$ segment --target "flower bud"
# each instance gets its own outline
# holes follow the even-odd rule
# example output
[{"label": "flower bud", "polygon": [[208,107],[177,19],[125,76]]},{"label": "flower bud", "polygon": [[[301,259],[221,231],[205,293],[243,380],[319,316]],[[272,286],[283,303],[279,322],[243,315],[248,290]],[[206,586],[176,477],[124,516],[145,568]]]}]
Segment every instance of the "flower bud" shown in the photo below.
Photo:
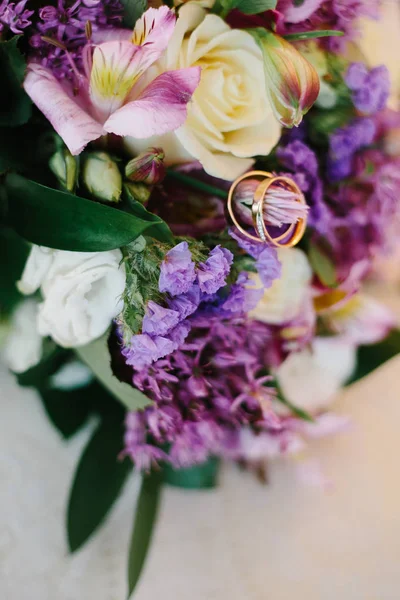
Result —
[{"label": "flower bud", "polygon": [[161,148],[149,148],[149,149],[141,153],[127,164],[125,168],[125,174],[128,179],[135,182],[142,182],[149,185],[159,183],[165,176],[165,169],[164,160],[165,154]]},{"label": "flower bud", "polygon": [[[298,195],[294,192],[276,184],[272,184],[265,197],[263,214],[266,225],[280,227],[284,224],[291,224],[306,218],[309,207],[305,204],[299,201]],[[260,181],[255,179],[246,179],[237,186],[233,199],[235,210],[241,222],[245,225],[252,226],[253,222],[252,213],[251,209],[256,189],[260,185]]]},{"label": "flower bud", "polygon": [[117,165],[106,152],[95,152],[88,155],[85,161],[83,171],[83,180],[89,192],[97,199],[108,202],[119,202],[122,189],[122,177]]},{"label": "flower bud", "polygon": [[320,83],[317,71],[305,57],[289,42],[282,37],[270,31],[257,28],[248,32],[254,36],[262,51],[267,93],[270,99],[275,116],[283,126],[288,127],[298,126],[302,120],[303,115],[311,108],[318,96],[320,88]]},{"label": "flower bud", "polygon": [[75,189],[78,172],[77,165],[77,159],[71,154],[67,148],[58,151],[50,158],[49,165],[51,170],[57,178],[62,187],[71,192]]}]

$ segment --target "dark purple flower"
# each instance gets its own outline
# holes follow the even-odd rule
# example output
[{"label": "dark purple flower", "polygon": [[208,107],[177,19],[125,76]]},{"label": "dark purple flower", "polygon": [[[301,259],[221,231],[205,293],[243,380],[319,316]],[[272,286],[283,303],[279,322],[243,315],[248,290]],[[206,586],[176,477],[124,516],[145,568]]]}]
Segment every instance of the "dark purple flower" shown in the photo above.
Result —
[{"label": "dark purple flower", "polygon": [[197,272],[197,278],[200,289],[203,293],[210,294],[214,294],[222,287],[226,284],[226,278],[230,271],[233,260],[233,254],[228,250],[220,246],[216,246],[210,253],[208,258],[205,262],[198,265]]},{"label": "dark purple flower", "polygon": [[196,278],[195,267],[187,242],[181,242],[167,253],[161,265],[161,269],[159,281],[159,288],[160,292],[167,292],[174,296],[188,292]]},{"label": "dark purple flower", "polygon": [[8,30],[15,34],[22,34],[25,28],[31,25],[30,17],[34,14],[34,10],[30,10],[24,9],[28,0],[21,0],[17,3],[13,2],[10,3],[9,0],[3,0],[0,4],[0,32],[6,31]]}]

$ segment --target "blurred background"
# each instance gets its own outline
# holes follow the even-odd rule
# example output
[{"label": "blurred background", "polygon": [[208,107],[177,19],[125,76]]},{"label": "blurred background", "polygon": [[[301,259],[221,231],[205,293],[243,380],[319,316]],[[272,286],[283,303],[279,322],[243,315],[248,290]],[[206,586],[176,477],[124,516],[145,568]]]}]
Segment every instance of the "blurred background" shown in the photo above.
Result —
[{"label": "blurred background", "polygon": [[[400,452],[400,357],[387,364],[368,378],[345,390],[336,401],[335,412],[352,417],[351,431],[312,443],[305,458],[324,476],[324,485],[304,485],[298,476],[298,463],[282,459],[270,466],[268,486],[262,486],[251,476],[229,465],[224,468],[220,488],[210,491],[184,491],[166,488],[149,558],[135,596],[139,600],[187,600],[266,600],[398,600],[400,596],[400,487],[398,463]],[[28,389],[19,389],[0,361],[0,396],[2,405],[0,471],[0,598],[7,600],[122,600],[126,595],[126,559],[133,504],[138,482],[134,479],[128,485],[106,525],[95,538],[73,557],[68,556],[63,524],[68,488],[76,461],[89,434],[86,430],[64,444],[46,418],[34,392]],[[366,22],[361,47],[371,65],[384,63],[389,67],[393,81],[392,108],[399,108],[400,68],[396,47],[400,29],[400,7],[396,0],[385,0],[383,22]],[[370,287],[375,296],[394,309],[400,321],[400,244],[398,255],[378,265]]]}]

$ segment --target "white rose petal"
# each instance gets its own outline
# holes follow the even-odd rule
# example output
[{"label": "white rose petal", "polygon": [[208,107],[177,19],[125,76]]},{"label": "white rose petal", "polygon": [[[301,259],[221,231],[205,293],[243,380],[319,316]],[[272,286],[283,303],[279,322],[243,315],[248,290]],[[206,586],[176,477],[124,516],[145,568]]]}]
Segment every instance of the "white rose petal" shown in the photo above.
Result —
[{"label": "white rose petal", "polygon": [[285,398],[296,406],[311,413],[324,409],[331,403],[344,383],[348,380],[354,370],[356,363],[356,351],[354,345],[345,340],[338,337],[328,337],[326,338],[315,338],[311,347],[290,355],[276,371],[277,380]]},{"label": "white rose petal", "polygon": [[27,299],[20,303],[13,315],[11,325],[11,330],[6,340],[4,351],[4,357],[7,365],[14,373],[22,373],[34,366],[40,361],[42,354],[42,336],[38,333],[37,319],[39,303],[33,299]]},{"label": "white rose petal", "polygon": [[[270,288],[265,290],[264,294],[256,307],[250,314],[251,317],[260,321],[271,324],[280,324],[291,321],[297,317],[302,309],[310,292],[310,284],[312,276],[312,270],[304,252],[296,248],[290,249],[278,249],[278,257],[282,267],[282,273],[280,278],[275,280]],[[259,279],[257,275],[252,274],[251,279],[259,284]]]},{"label": "white rose petal", "polygon": [[251,166],[255,155],[268,155],[279,140],[281,129],[273,114],[264,83],[264,72],[261,52],[251,35],[242,30],[231,29],[218,15],[209,14],[197,3],[190,2],[180,7],[178,20],[165,57],[156,64],[152,77],[164,71],[195,66],[202,67],[201,81],[188,108],[188,116],[185,124],[175,132],[159,137],[153,137],[146,140],[126,139],[127,148],[135,154],[152,145],[161,146],[165,152],[167,164],[181,164],[198,159],[209,174],[228,180],[234,179]]},{"label": "white rose petal", "polygon": [[119,314],[123,306],[121,297],[125,286],[125,267],[121,264],[122,255],[119,250],[94,253],[86,253],[52,250],[50,256],[43,248],[33,247],[31,255],[28,260],[19,286],[22,291],[31,290],[40,285],[43,299],[39,309],[38,320],[39,333],[44,336],[50,335],[62,347],[73,347],[87,344],[102,335],[108,328],[113,318]]}]

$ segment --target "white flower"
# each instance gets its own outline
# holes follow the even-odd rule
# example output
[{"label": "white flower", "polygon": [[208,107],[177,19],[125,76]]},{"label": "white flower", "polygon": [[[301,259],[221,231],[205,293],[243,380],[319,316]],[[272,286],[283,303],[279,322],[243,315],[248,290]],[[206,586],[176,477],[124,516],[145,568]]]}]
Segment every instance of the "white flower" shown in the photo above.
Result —
[{"label": "white flower", "polygon": [[166,164],[178,164],[198,160],[209,174],[232,181],[253,164],[252,156],[267,155],[279,140],[281,128],[274,116],[266,91],[261,51],[252,37],[245,31],[232,29],[217,15],[209,14],[197,3],[190,2],[180,7],[178,20],[165,57],[157,63],[158,72],[197,65],[202,69],[201,80],[188,107],[188,116],[185,124],[176,131],[163,136],[140,141],[127,137],[127,147],[135,153],[154,145],[162,147],[166,155]]},{"label": "white flower", "polygon": [[332,401],[342,386],[350,377],[356,365],[356,351],[354,345],[347,340],[339,337],[332,337],[320,338],[316,337],[313,341],[312,346],[299,352],[292,352],[276,371],[276,376],[284,397],[294,405],[312,414],[327,407]]},{"label": "white flower", "polygon": [[[250,316],[260,321],[271,324],[282,324],[293,320],[299,315],[310,294],[310,284],[312,276],[312,270],[304,252],[296,248],[290,249],[278,249],[278,258],[282,265],[282,270],[281,277],[275,280],[270,288],[265,290],[264,294],[255,309],[251,311]],[[261,284],[258,275],[251,274],[251,281]]]},{"label": "white flower", "polygon": [[40,286],[43,300],[39,307],[37,323],[39,332],[42,336],[50,336],[62,347],[73,347],[87,344],[102,335],[107,329],[112,319],[122,311],[122,295],[125,285],[125,267],[120,264],[122,257],[120,250],[92,253],[69,252],[33,246],[20,281],[18,285],[21,292],[26,294],[34,293]]},{"label": "white flower", "polygon": [[8,367],[16,373],[22,373],[34,366],[40,361],[42,354],[42,336],[39,334],[37,326],[38,302],[33,299],[27,299],[20,303],[12,316],[11,329],[5,343],[4,354],[5,361]]}]

